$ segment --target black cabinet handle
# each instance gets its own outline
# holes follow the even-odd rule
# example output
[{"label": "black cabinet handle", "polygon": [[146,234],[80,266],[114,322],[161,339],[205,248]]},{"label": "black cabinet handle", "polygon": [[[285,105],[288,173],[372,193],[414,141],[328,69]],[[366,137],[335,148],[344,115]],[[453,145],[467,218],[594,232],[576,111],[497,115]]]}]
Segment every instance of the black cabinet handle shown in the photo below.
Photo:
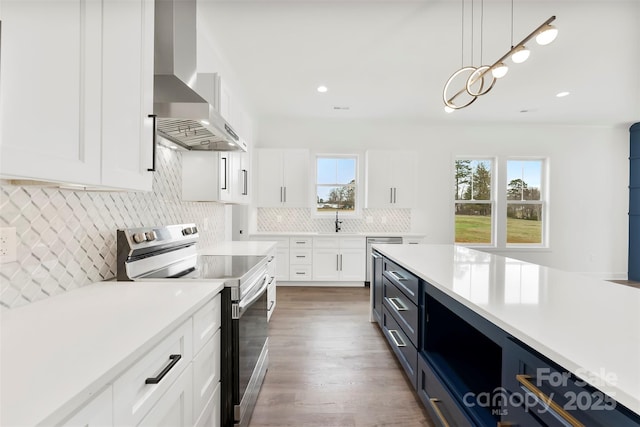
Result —
[{"label": "black cabinet handle", "polygon": [[157,115],[153,114],[148,115],[148,117],[153,119],[152,120],[152,126],[153,130],[152,135],[152,167],[147,169],[147,171],[154,172],[156,171],[156,161],[157,139]]},{"label": "black cabinet handle", "polygon": [[221,160],[224,161],[224,183],[222,187],[220,188],[223,190],[227,190],[227,158],[225,157],[221,157]]},{"label": "black cabinet handle", "polygon": [[146,379],[144,384],[158,384],[166,375],[178,362],[182,356],[179,354],[174,354],[169,356],[170,362],[160,373],[158,376]]}]

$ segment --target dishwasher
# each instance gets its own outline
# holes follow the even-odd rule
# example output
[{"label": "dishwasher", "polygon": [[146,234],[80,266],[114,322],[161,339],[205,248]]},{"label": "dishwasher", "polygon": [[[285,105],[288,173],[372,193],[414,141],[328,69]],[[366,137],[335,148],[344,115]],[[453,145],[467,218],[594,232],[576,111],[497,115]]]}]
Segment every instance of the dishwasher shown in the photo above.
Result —
[{"label": "dishwasher", "polygon": [[374,236],[366,238],[366,284],[370,284],[372,277],[372,244],[402,244],[403,242],[402,237],[377,237]]}]

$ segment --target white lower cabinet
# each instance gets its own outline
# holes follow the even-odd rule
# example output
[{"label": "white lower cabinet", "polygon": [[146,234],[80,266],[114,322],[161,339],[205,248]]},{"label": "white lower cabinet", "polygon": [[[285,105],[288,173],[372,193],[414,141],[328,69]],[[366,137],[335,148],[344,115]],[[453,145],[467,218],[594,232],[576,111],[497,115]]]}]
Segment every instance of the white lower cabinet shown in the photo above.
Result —
[{"label": "white lower cabinet", "polygon": [[366,249],[366,242],[364,237],[317,237],[313,239],[313,281],[365,281]]},{"label": "white lower cabinet", "polygon": [[218,294],[124,371],[98,395],[77,410],[61,425],[65,427],[149,426],[160,427],[188,427],[195,426],[218,427],[220,423],[220,375],[221,345],[220,341],[221,313],[221,295]]},{"label": "white lower cabinet", "polygon": [[[138,426],[160,399],[190,363],[193,357],[192,336],[192,319],[190,318],[160,343],[140,359],[113,383],[114,397],[114,424],[118,426]],[[191,386],[189,382],[189,390],[184,392],[191,398]]]},{"label": "white lower cabinet", "polygon": [[110,385],[88,403],[81,408],[67,420],[61,424],[61,427],[100,427],[113,425],[113,413],[112,386]]}]

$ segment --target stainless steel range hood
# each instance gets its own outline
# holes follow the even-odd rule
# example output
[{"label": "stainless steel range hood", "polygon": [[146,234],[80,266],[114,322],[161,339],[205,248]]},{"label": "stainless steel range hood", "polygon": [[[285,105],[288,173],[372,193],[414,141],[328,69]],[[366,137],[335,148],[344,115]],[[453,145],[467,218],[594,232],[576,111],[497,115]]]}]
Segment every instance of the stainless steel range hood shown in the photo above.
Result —
[{"label": "stainless steel range hood", "polygon": [[[205,87],[215,90],[215,86],[208,81],[203,85],[198,83],[197,65],[196,0],[155,0],[155,45],[154,68],[154,113],[157,117],[157,134],[188,150],[228,151],[246,151],[246,144],[219,113],[215,102],[210,102],[213,94],[198,94],[197,87]],[[208,80],[214,75],[200,76]]]}]

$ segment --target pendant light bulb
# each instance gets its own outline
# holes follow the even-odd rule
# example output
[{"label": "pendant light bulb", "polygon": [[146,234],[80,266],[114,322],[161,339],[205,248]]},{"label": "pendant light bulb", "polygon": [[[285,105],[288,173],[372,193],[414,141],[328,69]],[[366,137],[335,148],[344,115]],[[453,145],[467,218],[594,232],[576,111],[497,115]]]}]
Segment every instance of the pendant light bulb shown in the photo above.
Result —
[{"label": "pendant light bulb", "polygon": [[493,77],[497,78],[501,78],[505,76],[506,75],[508,71],[508,67],[503,63],[499,63],[499,64],[492,68],[492,73]]},{"label": "pendant light bulb", "polygon": [[514,52],[511,56],[512,61],[515,63],[521,63],[525,62],[528,58],[530,54],[530,51],[524,46],[519,46]]},{"label": "pendant light bulb", "polygon": [[552,25],[548,24],[542,28],[536,37],[536,42],[540,45],[545,45],[549,44],[554,41],[558,33],[558,29]]},{"label": "pendant light bulb", "polygon": [[455,111],[456,110],[452,108],[447,105],[445,105],[444,110],[447,113],[451,113]]}]

